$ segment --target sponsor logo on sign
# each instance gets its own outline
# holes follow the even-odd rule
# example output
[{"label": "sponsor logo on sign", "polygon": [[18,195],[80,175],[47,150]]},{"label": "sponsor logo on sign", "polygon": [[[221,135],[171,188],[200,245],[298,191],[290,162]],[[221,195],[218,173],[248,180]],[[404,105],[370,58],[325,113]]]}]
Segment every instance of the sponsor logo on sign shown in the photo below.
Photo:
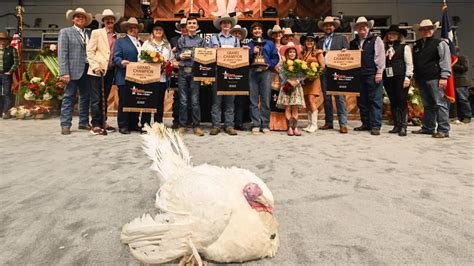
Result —
[{"label": "sponsor logo on sign", "polygon": [[242,78],[244,76],[242,75],[241,75],[229,73],[226,71],[225,71],[222,73],[224,77],[224,79],[234,80],[238,80]]}]

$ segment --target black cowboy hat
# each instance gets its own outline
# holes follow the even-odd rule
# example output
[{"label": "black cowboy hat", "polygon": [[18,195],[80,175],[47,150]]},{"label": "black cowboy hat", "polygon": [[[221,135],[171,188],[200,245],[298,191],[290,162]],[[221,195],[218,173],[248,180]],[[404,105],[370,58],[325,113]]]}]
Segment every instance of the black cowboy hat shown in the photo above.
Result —
[{"label": "black cowboy hat", "polygon": [[153,22],[155,23],[149,25],[148,30],[148,32],[152,33],[150,32],[152,32],[154,28],[159,27],[160,27],[164,30],[165,30],[165,26],[162,22],[158,21]]},{"label": "black cowboy hat", "polygon": [[316,43],[318,39],[318,35],[317,37],[313,32],[308,32],[308,33],[300,38],[300,43],[303,47],[306,40],[307,39],[313,39]]},{"label": "black cowboy hat", "polygon": [[383,39],[387,33],[392,32],[396,32],[401,35],[405,37],[407,36],[407,30],[403,29],[400,29],[398,25],[392,25],[387,29],[383,29],[382,28],[381,33]]}]

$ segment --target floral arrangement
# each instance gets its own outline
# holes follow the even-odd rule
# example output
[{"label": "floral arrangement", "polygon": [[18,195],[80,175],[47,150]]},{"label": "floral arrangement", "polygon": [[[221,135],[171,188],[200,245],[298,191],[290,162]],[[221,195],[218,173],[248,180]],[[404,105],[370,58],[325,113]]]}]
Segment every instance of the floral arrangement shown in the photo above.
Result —
[{"label": "floral arrangement", "polygon": [[9,110],[9,114],[17,119],[43,119],[49,114],[50,110],[47,108],[41,106],[31,105],[22,105],[20,106],[14,107]]},{"label": "floral arrangement", "polygon": [[29,78],[29,75],[25,71],[23,81],[20,87],[20,96],[29,101],[33,101],[42,100],[46,101],[54,99],[59,99],[60,101],[63,97],[64,89],[65,84],[61,81],[54,77],[51,77],[51,72],[47,72],[44,77],[45,78],[35,77]]},{"label": "floral arrangement", "polygon": [[[305,72],[307,79],[312,80],[319,78],[322,72],[322,69],[318,62],[311,62],[309,66],[306,64],[302,64],[302,68]],[[306,63],[305,61],[304,63]]]},{"label": "floral arrangement", "polygon": [[288,95],[291,95],[295,89],[290,83],[286,82],[283,86],[282,88],[284,92]]},{"label": "floral arrangement", "polygon": [[54,77],[58,77],[59,75],[59,65],[57,56],[57,46],[54,44],[52,44],[48,47],[43,48],[37,56],[34,61],[40,60],[41,61],[45,64]]},{"label": "floral arrangement", "polygon": [[142,50],[140,53],[139,58],[144,61],[150,63],[164,63],[165,61],[164,57],[159,53],[155,51],[146,50]]},{"label": "floral arrangement", "polygon": [[305,61],[298,59],[294,60],[288,59],[283,64],[283,71],[285,75],[288,79],[302,79],[306,77],[306,70],[308,67],[307,63]]},{"label": "floral arrangement", "polygon": [[417,126],[421,125],[421,121],[423,118],[424,113],[423,111],[423,107],[422,103],[421,96],[418,89],[412,86],[409,87],[408,96],[408,119],[409,123],[411,121],[413,125]]}]

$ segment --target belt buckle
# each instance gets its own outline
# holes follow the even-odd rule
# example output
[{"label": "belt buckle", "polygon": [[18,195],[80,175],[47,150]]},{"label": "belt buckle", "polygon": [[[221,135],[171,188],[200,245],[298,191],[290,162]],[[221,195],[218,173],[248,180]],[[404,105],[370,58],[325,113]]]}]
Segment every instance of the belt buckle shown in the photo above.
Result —
[{"label": "belt buckle", "polygon": [[192,71],[192,67],[184,67],[184,69],[183,69],[185,73],[191,73]]}]

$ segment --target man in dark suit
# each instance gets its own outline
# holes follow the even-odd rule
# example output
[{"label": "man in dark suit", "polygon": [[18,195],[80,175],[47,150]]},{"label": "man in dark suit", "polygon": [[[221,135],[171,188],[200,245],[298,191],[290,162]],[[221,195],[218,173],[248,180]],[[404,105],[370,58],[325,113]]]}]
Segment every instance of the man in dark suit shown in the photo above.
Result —
[{"label": "man in dark suit", "polygon": [[114,54],[113,58],[114,63],[117,68],[116,79],[116,83],[119,89],[118,121],[119,132],[123,134],[130,134],[130,130],[141,131],[140,127],[138,125],[138,113],[130,112],[123,112],[123,107],[124,99],[128,93],[125,84],[125,80],[126,66],[131,62],[137,62],[140,49],[141,49],[141,42],[137,39],[139,31],[143,30],[143,24],[139,24],[136,18],[132,17],[127,21],[123,21],[120,25],[122,32],[126,32],[128,34],[123,38],[117,40],[114,49]]},{"label": "man in dark suit", "polygon": [[[329,50],[337,50],[348,49],[349,45],[345,37],[334,33],[334,32],[340,25],[340,21],[335,19],[331,16],[327,16],[324,20],[318,22],[318,27],[324,31],[324,37],[320,38],[317,44],[317,47],[325,52]],[[333,113],[332,96],[327,94],[327,77],[324,70],[321,79],[321,83],[324,99],[325,123],[320,129],[324,130],[333,129]],[[342,95],[337,95],[335,98],[340,129],[339,128],[340,133],[347,133],[347,120],[348,116],[345,104],[345,97]]]},{"label": "man in dark suit", "polygon": [[469,62],[468,58],[460,54],[456,63],[453,67],[455,88],[456,92],[457,114],[458,120],[464,123],[470,123],[472,114],[469,99],[469,88],[471,84],[468,73],[469,67]]},{"label": "man in dark suit", "polygon": [[60,119],[61,131],[62,135],[70,135],[70,130],[75,96],[77,87],[79,87],[80,96],[79,117],[79,129],[91,130],[89,123],[90,89],[87,74],[88,66],[86,52],[86,46],[90,37],[90,33],[85,31],[85,27],[91,23],[92,19],[92,15],[88,13],[82,8],[78,8],[74,10],[68,10],[66,14],[67,19],[72,21],[74,25],[70,27],[62,29],[59,33],[58,46],[59,73],[61,80],[67,84],[64,91],[64,98],[62,103]]}]

